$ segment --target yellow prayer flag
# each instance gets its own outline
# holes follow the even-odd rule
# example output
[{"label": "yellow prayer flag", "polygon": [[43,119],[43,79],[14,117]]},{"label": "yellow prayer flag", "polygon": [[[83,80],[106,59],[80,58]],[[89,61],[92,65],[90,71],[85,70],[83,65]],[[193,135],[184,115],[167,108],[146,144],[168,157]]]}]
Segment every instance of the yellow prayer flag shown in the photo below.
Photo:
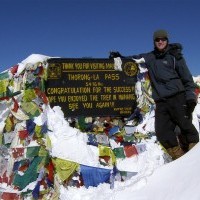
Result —
[{"label": "yellow prayer flag", "polygon": [[4,80],[0,80],[0,94],[3,93],[5,93],[7,91],[7,87],[9,83],[10,82],[6,79]]},{"label": "yellow prayer flag", "polygon": [[74,172],[78,170],[79,164],[74,162],[58,158],[54,158],[56,159],[53,159],[53,162],[55,166],[57,174],[58,174],[59,178],[63,181],[67,180]]}]

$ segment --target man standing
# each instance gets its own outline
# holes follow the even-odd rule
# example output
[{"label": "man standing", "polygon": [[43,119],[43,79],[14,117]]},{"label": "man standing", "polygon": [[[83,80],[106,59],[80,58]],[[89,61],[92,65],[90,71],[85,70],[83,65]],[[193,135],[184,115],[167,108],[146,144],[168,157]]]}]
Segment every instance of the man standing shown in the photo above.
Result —
[{"label": "man standing", "polygon": [[[192,123],[192,113],[196,105],[197,98],[195,94],[195,85],[191,74],[188,68],[181,52],[182,46],[177,43],[173,44],[169,44],[169,39],[167,31],[163,30],[158,30],[153,33],[154,50],[148,53],[141,54],[137,56],[132,56],[133,59],[144,58],[146,66],[148,69],[151,82],[152,90],[152,96],[154,100],[156,105],[155,116],[155,130],[158,141],[164,146],[167,151],[172,158],[176,159],[183,155],[187,151],[191,149],[195,144],[199,142],[199,134],[198,132]],[[180,144],[174,131],[176,126],[180,127],[181,133],[185,139],[187,146],[185,152],[180,146]],[[117,52],[110,52],[110,58],[123,57]]]}]

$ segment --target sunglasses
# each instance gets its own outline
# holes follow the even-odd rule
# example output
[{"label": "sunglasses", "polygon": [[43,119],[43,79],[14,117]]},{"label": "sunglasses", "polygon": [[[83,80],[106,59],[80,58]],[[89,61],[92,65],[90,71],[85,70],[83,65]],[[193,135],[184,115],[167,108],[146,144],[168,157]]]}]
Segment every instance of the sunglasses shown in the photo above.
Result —
[{"label": "sunglasses", "polygon": [[167,38],[157,38],[153,41],[157,42],[162,41],[162,42],[167,41]]}]

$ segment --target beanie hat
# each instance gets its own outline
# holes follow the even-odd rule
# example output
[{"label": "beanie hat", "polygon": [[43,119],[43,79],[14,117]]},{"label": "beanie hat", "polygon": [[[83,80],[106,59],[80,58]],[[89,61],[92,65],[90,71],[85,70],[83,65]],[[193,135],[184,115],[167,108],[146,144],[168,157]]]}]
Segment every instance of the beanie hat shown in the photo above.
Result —
[{"label": "beanie hat", "polygon": [[168,34],[166,30],[158,30],[154,32],[153,36],[153,40],[155,40],[157,38],[167,38],[168,40]]}]

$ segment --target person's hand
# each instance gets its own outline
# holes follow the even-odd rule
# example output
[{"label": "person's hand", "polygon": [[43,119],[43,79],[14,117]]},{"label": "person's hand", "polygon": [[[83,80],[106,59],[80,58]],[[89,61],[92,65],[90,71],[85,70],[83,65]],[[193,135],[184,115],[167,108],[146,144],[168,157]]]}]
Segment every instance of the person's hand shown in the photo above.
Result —
[{"label": "person's hand", "polygon": [[193,112],[197,103],[196,102],[194,99],[189,99],[191,100],[187,100],[187,108],[188,116],[190,116]]},{"label": "person's hand", "polygon": [[117,58],[118,57],[122,57],[122,55],[117,51],[110,51],[109,58],[110,59]]}]

